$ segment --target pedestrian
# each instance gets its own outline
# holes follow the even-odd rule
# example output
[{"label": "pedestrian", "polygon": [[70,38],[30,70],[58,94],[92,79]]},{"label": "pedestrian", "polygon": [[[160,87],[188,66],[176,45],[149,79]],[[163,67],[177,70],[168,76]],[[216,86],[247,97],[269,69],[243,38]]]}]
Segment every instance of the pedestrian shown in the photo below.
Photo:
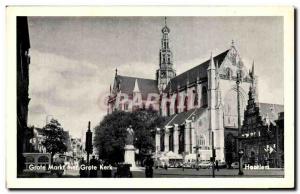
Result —
[{"label": "pedestrian", "polygon": [[93,154],[91,161],[90,159],[90,165],[92,169],[90,171],[90,177],[97,177],[98,167],[98,161]]},{"label": "pedestrian", "polygon": [[216,159],[216,168],[218,172],[219,170],[218,159],[217,161]]},{"label": "pedestrian", "polygon": [[103,169],[101,170],[102,176],[102,177],[109,178],[112,176],[112,170],[110,168],[106,168],[110,166],[110,162],[109,164],[108,160],[105,160],[103,164]]},{"label": "pedestrian", "polygon": [[145,168],[145,176],[148,178],[152,178],[153,176],[153,170],[154,162],[152,158],[151,159],[151,155],[148,155],[144,162]]},{"label": "pedestrian", "polygon": [[54,165],[58,167],[57,171],[56,169],[55,172],[56,173],[58,177],[62,177],[62,174],[63,176],[65,166],[63,165],[65,165],[64,160],[61,156],[58,156],[55,161],[54,164]]}]

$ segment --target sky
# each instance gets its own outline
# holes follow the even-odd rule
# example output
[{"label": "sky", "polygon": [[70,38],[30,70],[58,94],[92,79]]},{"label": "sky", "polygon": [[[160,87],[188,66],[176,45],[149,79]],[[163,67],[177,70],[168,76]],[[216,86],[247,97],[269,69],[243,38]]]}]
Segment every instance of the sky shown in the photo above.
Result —
[{"label": "sky", "polygon": [[[109,91],[109,87],[113,80],[116,67],[118,70],[118,74],[155,79],[155,74],[159,64],[159,52],[161,35],[161,29],[164,25],[164,17],[28,17],[31,47],[30,52],[31,58],[29,92],[30,97],[28,123],[37,127],[43,127],[47,119],[54,118],[60,122],[65,130],[70,131],[71,136],[80,137],[87,130],[88,121],[91,121],[91,127],[98,125],[102,118],[106,115],[107,109],[104,103],[104,97]],[[250,68],[254,59],[255,72],[258,77],[259,102],[283,104],[283,17],[167,17],[167,24],[170,29],[170,46],[173,53],[174,66],[178,75],[179,74],[209,59],[211,52],[216,55],[230,48],[232,39],[246,67]]]}]

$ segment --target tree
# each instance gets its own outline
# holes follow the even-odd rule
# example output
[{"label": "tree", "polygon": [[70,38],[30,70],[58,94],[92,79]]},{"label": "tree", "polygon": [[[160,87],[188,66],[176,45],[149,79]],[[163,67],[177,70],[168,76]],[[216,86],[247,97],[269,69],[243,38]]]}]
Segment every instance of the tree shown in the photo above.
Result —
[{"label": "tree", "polygon": [[154,131],[157,127],[161,127],[165,120],[165,118],[160,116],[156,111],[150,110],[138,110],[131,113],[127,112],[119,111],[115,111],[111,114],[104,117],[104,118],[95,129],[95,134],[94,139],[95,145],[99,152],[99,156],[103,159],[109,160],[111,163],[118,162],[122,162],[124,159],[124,151],[125,141],[127,134],[126,129],[131,125],[134,131],[135,135],[134,146],[139,150],[141,154],[146,153],[150,149],[154,150]]},{"label": "tree", "polygon": [[136,140],[134,145],[138,150],[139,148],[140,156],[146,155],[149,150],[155,150],[155,138],[154,140],[155,135],[155,131],[157,127],[162,127],[165,121],[165,117],[160,116],[156,111],[150,110],[139,110],[141,111],[136,111],[132,113],[131,114],[134,119],[134,124],[132,124],[133,128],[135,131],[135,136]]},{"label": "tree", "polygon": [[57,153],[62,153],[66,151],[67,150],[66,139],[68,137],[66,137],[63,129],[58,121],[54,119],[51,119],[51,121],[43,127],[44,139],[42,143],[42,145],[46,147],[47,152],[51,153],[51,162],[53,162],[53,156]]}]

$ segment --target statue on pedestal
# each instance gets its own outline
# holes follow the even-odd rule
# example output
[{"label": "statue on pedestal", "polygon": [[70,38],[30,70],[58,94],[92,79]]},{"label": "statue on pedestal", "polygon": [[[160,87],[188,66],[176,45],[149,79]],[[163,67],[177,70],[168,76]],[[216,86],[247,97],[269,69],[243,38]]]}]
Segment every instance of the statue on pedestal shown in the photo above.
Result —
[{"label": "statue on pedestal", "polygon": [[131,125],[130,124],[129,128],[126,129],[127,132],[127,136],[125,141],[125,145],[133,145],[134,137],[134,132]]},{"label": "statue on pedestal", "polygon": [[131,164],[131,167],[135,168],[135,148],[133,144],[134,140],[134,132],[131,125],[125,130],[127,131],[127,135],[125,140],[125,144],[124,151],[125,149],[124,158],[124,162],[128,164]]}]

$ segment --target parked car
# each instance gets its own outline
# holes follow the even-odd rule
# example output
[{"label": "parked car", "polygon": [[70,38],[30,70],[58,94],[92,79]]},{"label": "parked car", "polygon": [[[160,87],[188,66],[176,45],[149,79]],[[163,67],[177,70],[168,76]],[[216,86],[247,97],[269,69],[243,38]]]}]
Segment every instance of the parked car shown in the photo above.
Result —
[{"label": "parked car", "polygon": [[183,165],[183,163],[181,162],[177,162],[175,165],[176,168],[181,168]]},{"label": "parked car", "polygon": [[185,168],[191,168],[191,163],[184,163],[183,166]]},{"label": "parked car", "polygon": [[165,166],[169,167],[169,164],[167,162],[163,161],[158,161],[157,166],[160,168],[165,168]]},{"label": "parked car", "polygon": [[198,166],[200,168],[205,169],[213,167],[212,166],[211,162],[209,161],[203,161],[199,163]]},{"label": "parked car", "polygon": [[228,167],[227,166],[226,162],[219,162],[218,165],[220,169],[224,168]]},{"label": "parked car", "polygon": [[233,162],[231,165],[232,168],[234,169],[238,169],[239,167],[239,162]]}]

